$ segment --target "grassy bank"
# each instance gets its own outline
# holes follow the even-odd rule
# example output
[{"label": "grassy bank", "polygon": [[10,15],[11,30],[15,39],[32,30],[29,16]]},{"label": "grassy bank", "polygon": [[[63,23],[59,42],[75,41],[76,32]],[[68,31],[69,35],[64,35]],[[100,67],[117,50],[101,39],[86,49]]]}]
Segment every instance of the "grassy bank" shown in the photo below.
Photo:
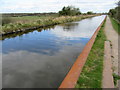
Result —
[{"label": "grassy bank", "polygon": [[46,15],[32,16],[17,16],[15,17],[8,15],[9,16],[3,15],[2,16],[1,22],[2,20],[2,25],[8,24],[13,23],[11,24],[20,23],[24,24],[27,23],[31,23],[39,19],[43,19],[42,20],[48,17],[50,18],[51,17],[56,17],[60,16],[57,14],[53,14],[55,15]]},{"label": "grassy bank", "polygon": [[114,20],[111,16],[110,19],[112,23],[113,27],[118,33],[119,35],[120,33],[120,23],[118,23],[115,19]]},{"label": "grassy bank", "polygon": [[103,30],[104,28],[105,22],[104,22],[98,34],[91,50],[88,57],[84,67],[83,68],[83,69],[77,83],[76,88],[101,88],[102,80],[103,65],[104,51],[104,42],[106,39],[106,37]]},{"label": "grassy bank", "polygon": [[[11,23],[5,24],[2,26],[2,30],[0,30],[0,34],[4,34],[14,32],[21,31],[25,31],[27,28],[27,30],[33,28],[31,27],[35,27],[33,29],[37,27],[44,27],[48,26],[53,25],[64,23],[75,21],[90,17],[94,16],[96,15],[86,15],[82,16],[63,16],[59,17],[55,16],[57,17],[52,16],[48,17],[36,17],[35,19],[35,16],[32,20],[31,18],[29,19],[34,21],[30,22],[29,21],[27,22],[26,22],[22,23],[24,22]],[[27,19],[23,19],[23,21],[25,20]]]}]

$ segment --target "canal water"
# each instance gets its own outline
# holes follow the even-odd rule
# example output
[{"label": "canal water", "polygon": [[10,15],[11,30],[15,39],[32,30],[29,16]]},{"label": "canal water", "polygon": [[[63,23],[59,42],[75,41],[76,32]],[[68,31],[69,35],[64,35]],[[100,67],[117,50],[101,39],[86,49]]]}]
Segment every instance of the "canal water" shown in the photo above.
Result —
[{"label": "canal water", "polygon": [[48,29],[36,30],[22,34],[10,37],[10,36],[5,38],[1,40],[2,44],[2,82],[3,88],[55,88],[59,87],[59,86],[63,80],[73,64],[83,49],[86,44],[89,40],[97,28],[101,23],[105,17],[106,16],[96,16],[98,17],[87,18],[89,19],[84,19],[80,21],[63,24],[57,25],[53,27]]}]

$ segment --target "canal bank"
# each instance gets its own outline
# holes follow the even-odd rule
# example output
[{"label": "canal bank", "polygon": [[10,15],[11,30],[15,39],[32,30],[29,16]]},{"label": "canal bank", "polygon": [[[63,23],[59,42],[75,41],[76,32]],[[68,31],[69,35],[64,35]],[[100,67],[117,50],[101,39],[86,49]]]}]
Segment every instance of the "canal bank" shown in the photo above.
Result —
[{"label": "canal bank", "polygon": [[104,26],[106,18],[105,18],[98,28],[97,29],[96,31],[90,40],[84,48],[80,55],[75,62],[69,72],[66,76],[62,83],[61,84],[59,88],[75,88],[73,87],[80,88],[101,88],[102,80],[103,64],[104,48],[104,42],[106,39],[103,29],[104,29]]},{"label": "canal bank", "polygon": [[69,22],[78,21],[83,19],[92,17],[97,16],[99,15],[81,15],[79,16],[63,16],[54,18],[54,17],[44,19],[46,20],[41,20],[41,19],[36,21],[32,23],[28,23],[24,24],[20,23],[16,23],[12,24],[12,23],[4,25],[3,27],[2,25],[2,30],[0,30],[0,35],[3,35],[1,36],[11,34],[22,32],[23,32],[31,30],[40,29],[38,28],[43,28],[56,25]]}]

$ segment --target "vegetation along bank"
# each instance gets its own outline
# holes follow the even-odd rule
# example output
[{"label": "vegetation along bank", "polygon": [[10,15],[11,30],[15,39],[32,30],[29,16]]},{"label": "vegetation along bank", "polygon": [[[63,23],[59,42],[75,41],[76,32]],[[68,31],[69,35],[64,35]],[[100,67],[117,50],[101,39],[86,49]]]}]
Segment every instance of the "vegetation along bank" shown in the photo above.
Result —
[{"label": "vegetation along bank", "polygon": [[120,23],[115,19],[111,17],[110,18],[110,19],[112,23],[113,27],[120,36]]},{"label": "vegetation along bank", "polygon": [[55,25],[59,24],[64,23],[75,21],[80,20],[86,18],[96,16],[94,15],[83,15],[85,16],[81,15],[79,16],[67,16],[53,17],[47,17],[43,19],[41,19],[41,18],[35,21],[28,23],[19,23],[21,22],[16,23],[12,23],[6,24],[2,26],[2,31],[1,29],[0,34],[4,35],[5,34],[13,33],[27,30],[34,29],[35,29],[48,26]]},{"label": "vegetation along bank", "polygon": [[102,78],[103,66],[104,50],[104,42],[106,39],[106,37],[104,33],[104,29],[103,31],[105,24],[105,22],[104,22],[99,32],[98,33],[98,34],[91,50],[88,57],[86,62],[81,73],[76,85],[76,88],[101,88],[102,82]]},{"label": "vegetation along bank", "polygon": [[118,1],[117,5],[118,6],[113,9],[110,9],[108,14],[109,14],[113,27],[118,33],[119,35],[120,33],[120,1]]}]

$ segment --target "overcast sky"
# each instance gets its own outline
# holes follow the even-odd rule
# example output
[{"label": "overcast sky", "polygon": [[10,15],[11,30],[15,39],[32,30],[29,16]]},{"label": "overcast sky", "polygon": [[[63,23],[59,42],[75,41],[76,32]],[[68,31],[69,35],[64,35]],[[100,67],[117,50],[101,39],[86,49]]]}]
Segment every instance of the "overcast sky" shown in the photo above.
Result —
[{"label": "overcast sky", "polygon": [[0,12],[3,13],[32,13],[30,12],[34,13],[41,12],[39,13],[46,12],[57,12],[64,6],[72,5],[73,6],[80,8],[81,12],[93,11],[96,12],[108,12],[109,10],[110,9],[115,7],[116,5],[115,3],[119,0],[0,0]]}]

